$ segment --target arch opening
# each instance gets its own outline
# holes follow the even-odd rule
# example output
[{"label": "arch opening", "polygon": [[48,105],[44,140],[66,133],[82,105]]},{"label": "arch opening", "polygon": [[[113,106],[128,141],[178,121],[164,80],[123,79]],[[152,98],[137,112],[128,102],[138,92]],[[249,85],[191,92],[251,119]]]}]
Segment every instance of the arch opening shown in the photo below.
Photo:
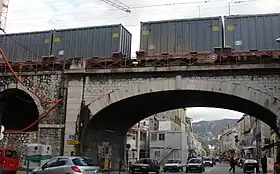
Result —
[{"label": "arch opening", "polygon": [[[7,89],[0,93],[0,117],[2,125],[4,125],[7,131],[12,130],[21,130],[27,127],[37,120],[39,118],[39,114],[37,106],[32,97],[27,93],[22,90],[14,88],[15,89]],[[37,123],[28,130],[26,131],[37,131],[38,129],[38,123]]]},{"label": "arch opening", "polygon": [[[255,117],[262,121],[272,128],[276,132],[278,133],[277,123],[277,116],[272,112],[266,108],[252,101],[232,95],[210,91],[186,90],[171,90],[167,91],[153,92],[132,96],[134,97],[129,97],[111,104],[104,108],[95,115],[92,118],[84,129],[83,133],[80,140],[81,144],[81,152],[92,157],[96,156],[95,152],[88,152],[89,144],[104,141],[110,142],[119,145],[114,147],[116,152],[119,149],[121,144],[125,141],[127,132],[130,128],[141,120],[155,114],[166,111],[176,109],[190,107],[207,107],[228,109],[241,112]],[[119,158],[120,155],[116,155],[115,158]],[[116,159],[112,161],[117,161],[120,159]]]}]

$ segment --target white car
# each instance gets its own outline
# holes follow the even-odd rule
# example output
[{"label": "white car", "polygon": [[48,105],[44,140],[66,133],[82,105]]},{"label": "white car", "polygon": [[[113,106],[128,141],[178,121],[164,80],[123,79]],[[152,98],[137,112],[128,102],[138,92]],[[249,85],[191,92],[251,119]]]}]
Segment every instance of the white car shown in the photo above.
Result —
[{"label": "white car", "polygon": [[171,171],[175,171],[180,172],[178,171],[183,171],[183,165],[181,160],[171,159],[172,160],[168,160],[167,163],[165,163],[163,168],[164,172]]},{"label": "white car", "polygon": [[211,157],[205,157],[204,159],[203,157],[203,162],[204,166],[209,166],[213,167],[213,162]]},{"label": "white car", "polygon": [[91,160],[87,159],[89,158],[81,157],[77,157],[73,156],[69,157],[65,156],[61,156],[53,158],[52,159],[40,167],[37,168],[33,170],[32,174],[79,174],[83,173],[92,174],[101,174],[100,168],[99,167],[92,164]]}]

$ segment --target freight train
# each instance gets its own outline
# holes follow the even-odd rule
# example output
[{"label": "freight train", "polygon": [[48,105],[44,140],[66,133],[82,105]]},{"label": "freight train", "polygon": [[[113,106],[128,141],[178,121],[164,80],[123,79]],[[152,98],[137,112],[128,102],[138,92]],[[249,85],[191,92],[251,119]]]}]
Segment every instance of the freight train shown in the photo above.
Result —
[{"label": "freight train", "polygon": [[[137,58],[146,62],[153,59],[186,59],[187,61],[183,63],[195,61],[205,62],[205,56],[209,62],[216,62],[218,58],[226,56],[228,59],[223,60],[219,59],[220,62],[227,62],[246,59],[250,59],[251,56],[258,57],[267,56],[272,59],[279,59],[280,53],[280,13],[275,13],[271,14],[245,15],[223,16],[174,20],[146,22],[141,22],[140,39],[140,50],[137,54]],[[18,62],[27,61],[35,61],[45,56],[54,55],[57,59],[66,60],[76,58],[90,58],[95,62],[101,62],[107,58],[112,58],[113,53],[120,53],[122,58],[131,58],[131,47],[132,35],[122,24],[114,25],[80,28],[23,33],[0,35],[0,46],[8,57],[10,61]],[[14,41],[17,40],[21,45]],[[27,52],[26,48],[31,50]]]}]

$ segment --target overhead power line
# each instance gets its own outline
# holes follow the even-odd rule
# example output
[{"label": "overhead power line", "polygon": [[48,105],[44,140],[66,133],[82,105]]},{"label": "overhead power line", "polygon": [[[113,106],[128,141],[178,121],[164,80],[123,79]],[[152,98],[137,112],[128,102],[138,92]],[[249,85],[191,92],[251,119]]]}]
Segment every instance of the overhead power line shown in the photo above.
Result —
[{"label": "overhead power line", "polygon": [[[158,7],[175,6],[198,4],[209,3],[207,0],[207,2],[205,1],[194,1],[192,2],[176,3],[171,3],[167,4],[169,3],[163,4],[156,4],[144,6],[137,6],[129,8],[132,10],[133,9],[142,9]],[[92,11],[80,12],[72,13],[74,12],[58,14],[54,15],[56,16],[62,16],[82,14],[87,14],[96,12],[96,13],[100,12],[104,12],[100,10],[94,11],[93,9]],[[28,19],[34,19],[32,18],[16,18],[11,21],[17,20]],[[216,1],[212,1],[215,2],[224,2],[224,0],[218,0]],[[116,9],[108,9],[108,11],[113,11],[113,10],[115,11]],[[68,10],[66,9],[55,9],[59,11],[60,10]],[[37,10],[35,9],[34,9],[32,10]]]},{"label": "overhead power line", "polygon": [[[197,8],[197,4],[202,4],[203,6],[203,2],[205,4],[208,4],[207,8],[211,8],[211,6],[221,3],[222,2],[226,2],[223,0],[218,0],[216,1],[210,2],[208,1],[205,3],[205,1],[201,1],[181,3],[162,4],[157,4],[145,6],[131,7],[131,9],[143,9],[155,7],[175,6],[190,5],[196,5],[195,8]],[[55,17],[64,16],[82,15],[83,14],[91,14],[97,12],[95,13],[101,12],[105,12],[103,11],[97,10],[99,11],[86,11],[73,13],[66,13],[56,14]],[[8,21],[17,21],[17,23],[20,19],[20,21],[30,19],[34,19],[34,17],[29,17],[31,18],[16,18]],[[256,0],[252,1],[244,2],[241,4],[251,3],[260,2],[263,0]],[[239,5],[240,4],[230,3],[232,4],[231,6]],[[153,10],[156,11],[160,11],[158,8],[157,10]],[[108,10],[109,13],[112,10]],[[222,5],[218,7],[225,6],[223,5]],[[141,14],[143,13],[141,10]],[[201,5],[200,6],[201,8]],[[228,5],[227,6],[228,8]]]},{"label": "overhead power line", "polygon": [[[162,10],[157,10],[153,12],[141,12],[141,15],[153,15],[165,13],[171,11],[168,9],[164,9]],[[227,4],[222,4],[224,5],[218,4],[214,4],[216,5],[213,5],[205,7],[201,6],[199,9],[203,12],[202,10],[204,9],[209,10],[207,9],[212,9],[224,7],[227,8]],[[38,27],[43,26],[45,25],[36,25],[38,24],[31,25],[23,23],[17,23],[19,22],[13,23],[8,22],[10,23],[7,24],[13,24],[13,26],[17,26],[18,27],[23,26],[21,27],[29,25],[27,26],[31,27],[30,26]],[[88,18],[88,17],[85,18],[81,17],[76,19],[80,22],[95,21],[97,20],[92,20],[92,18]],[[128,16],[127,15],[123,15],[119,16],[121,19],[125,19],[138,16],[136,14],[132,14]],[[53,21],[46,21],[42,21],[45,23],[54,24],[63,22],[63,20],[55,20]],[[102,15],[102,19],[101,17],[100,20],[108,19],[112,18],[112,15],[108,14],[109,15]],[[176,7],[176,12],[185,11],[185,7],[178,7],[177,9]],[[247,3],[242,3],[243,6],[251,5],[253,3],[251,2],[245,2]],[[188,8],[188,10],[192,9],[193,10],[198,10],[197,6],[193,6],[193,7]],[[241,4],[231,4],[232,7],[240,5]],[[139,24],[131,25],[124,25],[127,26],[138,26]],[[199,17],[198,13],[197,16]],[[67,26],[69,25],[64,25]],[[255,0],[254,2],[256,2]]]}]

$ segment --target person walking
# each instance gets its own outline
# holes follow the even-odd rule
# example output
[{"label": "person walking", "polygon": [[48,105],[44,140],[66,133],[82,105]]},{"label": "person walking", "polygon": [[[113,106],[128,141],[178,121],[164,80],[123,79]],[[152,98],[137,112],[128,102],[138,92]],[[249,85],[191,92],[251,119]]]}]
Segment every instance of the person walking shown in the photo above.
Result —
[{"label": "person walking", "polygon": [[231,157],[230,162],[230,167],[229,172],[233,171],[234,174],[235,172],[235,167],[236,163],[233,157]]},{"label": "person walking", "polygon": [[267,158],[265,154],[261,160],[261,162],[263,174],[266,174],[267,172]]},{"label": "person walking", "polygon": [[74,151],[71,151],[71,156],[74,156]]}]

